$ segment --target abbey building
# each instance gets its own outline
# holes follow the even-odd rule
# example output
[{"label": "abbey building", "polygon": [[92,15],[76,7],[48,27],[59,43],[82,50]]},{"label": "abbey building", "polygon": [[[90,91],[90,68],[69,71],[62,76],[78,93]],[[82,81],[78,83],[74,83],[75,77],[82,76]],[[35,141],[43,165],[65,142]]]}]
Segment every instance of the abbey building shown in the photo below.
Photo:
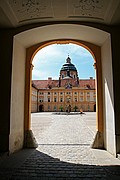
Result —
[{"label": "abbey building", "polygon": [[68,55],[68,57],[65,63],[60,70],[60,75],[58,80],[54,80],[50,77],[46,80],[33,80],[32,83],[32,87],[31,108],[31,112],[41,112],[45,111],[46,112],[50,111],[54,112],[59,111],[66,111],[64,112],[72,111],[77,112],[75,111],[80,111],[81,108],[84,111],[96,111],[96,99],[95,80],[91,76],[90,79],[79,79],[77,70],[74,64],[72,64],[71,59]]}]

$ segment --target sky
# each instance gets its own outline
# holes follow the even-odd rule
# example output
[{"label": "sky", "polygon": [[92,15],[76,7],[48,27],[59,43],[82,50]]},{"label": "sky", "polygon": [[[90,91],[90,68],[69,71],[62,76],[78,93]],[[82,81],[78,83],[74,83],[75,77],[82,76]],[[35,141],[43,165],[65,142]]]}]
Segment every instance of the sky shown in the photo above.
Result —
[{"label": "sky", "polygon": [[45,80],[49,78],[47,77],[52,77],[52,79],[59,79],[59,73],[61,68],[63,64],[65,64],[68,54],[71,59],[71,63],[74,64],[77,69],[79,78],[82,79],[88,79],[91,77],[95,78],[95,71],[93,66],[94,62],[94,60],[90,52],[84,48],[78,45],[73,44],[69,43],[71,44],[55,44],[47,46],[38,51],[34,57],[32,63],[34,67],[33,66],[32,76],[32,80]]}]

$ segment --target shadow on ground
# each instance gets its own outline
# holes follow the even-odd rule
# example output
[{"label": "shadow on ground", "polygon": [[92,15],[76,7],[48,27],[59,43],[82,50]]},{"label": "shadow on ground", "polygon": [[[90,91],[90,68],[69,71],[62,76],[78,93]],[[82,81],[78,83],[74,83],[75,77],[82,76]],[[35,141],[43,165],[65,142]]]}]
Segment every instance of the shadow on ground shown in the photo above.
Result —
[{"label": "shadow on ground", "polygon": [[56,115],[85,115],[84,111],[83,113],[77,112],[55,112],[51,114]]},{"label": "shadow on ground", "polygon": [[54,180],[59,179],[63,180],[66,179],[70,180],[74,179],[76,180],[85,179],[107,179],[116,180],[120,179],[120,166],[105,166],[91,165],[77,164],[60,161],[60,160],[47,155],[35,149],[28,150],[26,149],[12,155],[6,158],[0,165],[0,179],[3,180],[3,179],[16,180],[28,179],[32,180],[36,179],[37,180]]}]

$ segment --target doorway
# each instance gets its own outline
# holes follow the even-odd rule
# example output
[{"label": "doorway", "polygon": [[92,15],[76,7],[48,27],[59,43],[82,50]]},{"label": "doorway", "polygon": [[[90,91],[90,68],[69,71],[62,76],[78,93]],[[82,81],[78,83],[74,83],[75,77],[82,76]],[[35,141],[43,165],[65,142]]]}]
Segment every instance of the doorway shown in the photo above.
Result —
[{"label": "doorway", "polygon": [[43,105],[39,105],[39,112],[43,112],[44,110],[44,109]]},{"label": "doorway", "polygon": [[[12,73],[12,79],[11,102],[10,125],[10,131],[9,142],[10,152],[14,152],[14,151],[23,147],[24,137],[24,130],[25,128],[26,133],[30,128],[30,91],[31,83],[30,85],[31,77],[31,62],[30,62],[36,53],[39,49],[44,47],[49,44],[54,43],[66,43],[73,42],[79,44],[81,44],[89,49],[94,56],[96,61],[97,75],[97,99],[98,101],[96,105],[97,116],[98,126],[97,128],[100,133],[98,137],[102,137],[102,142],[104,138],[104,147],[113,154],[117,153],[116,152],[115,137],[113,134],[115,135],[114,123],[113,90],[112,61],[111,50],[111,41],[109,33],[107,33],[98,29],[86,26],[81,25],[65,24],[57,24],[55,25],[51,25],[37,28],[26,31],[21,33],[14,36],[13,56]],[[39,38],[34,42],[32,34],[36,34]],[[112,128],[111,131],[108,131],[107,127],[112,124]],[[104,137],[102,135],[103,130],[106,136]],[[94,38],[94,34],[96,34],[96,38]],[[102,116],[101,112],[105,113]],[[62,32],[68,32],[63,34]],[[107,68],[110,71],[106,71]],[[20,80],[16,80],[17,77]],[[18,98],[22,96],[24,98]],[[102,120],[102,123],[98,122]],[[27,59],[25,58],[27,54]],[[26,70],[26,75],[24,74]],[[24,129],[23,130],[23,125],[24,125]],[[108,142],[112,142],[112,147],[111,143]],[[15,126],[13,125],[18,124]],[[42,34],[42,36],[39,35]]]}]

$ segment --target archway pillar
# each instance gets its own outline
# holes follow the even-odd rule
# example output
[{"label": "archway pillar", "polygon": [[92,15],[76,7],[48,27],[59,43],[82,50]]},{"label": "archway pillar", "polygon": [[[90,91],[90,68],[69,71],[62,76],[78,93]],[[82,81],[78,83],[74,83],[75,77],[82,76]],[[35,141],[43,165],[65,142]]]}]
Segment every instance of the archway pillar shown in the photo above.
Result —
[{"label": "archway pillar", "polygon": [[29,141],[28,134],[32,131],[30,130],[31,114],[31,88],[32,70],[32,61],[34,56],[37,52],[39,50],[48,45],[55,44],[55,43],[59,44],[63,44],[74,43],[80,45],[81,45],[84,47],[93,55],[95,62],[94,66],[96,70],[96,111],[97,130],[96,136],[92,146],[93,148],[97,148],[101,149],[104,148],[103,133],[103,96],[102,89],[103,91],[102,84],[102,76],[101,57],[101,49],[100,47],[90,43],[82,41],[66,40],[52,40],[47,42],[43,42],[32,46],[27,49],[26,54],[26,92],[25,99],[26,97],[25,104],[25,139],[26,145]]},{"label": "archway pillar", "polygon": [[26,60],[27,61],[26,64],[26,76],[25,91],[25,111],[24,118],[25,116],[24,127],[24,147],[27,148],[36,148],[38,145],[35,138],[33,132],[32,134],[31,125],[31,98],[32,84],[32,80],[31,82],[32,76],[32,72],[33,66],[30,62],[28,54]]},{"label": "archway pillar", "polygon": [[97,96],[96,101],[96,112],[97,128],[96,126],[97,130],[96,135],[94,141],[92,145],[92,148],[96,148],[103,149],[104,147],[104,139],[103,130],[104,132],[103,123],[103,95],[102,88],[103,90],[102,85],[102,74],[101,59],[100,48],[96,53],[97,57],[95,58],[97,58],[97,62],[94,63],[94,67],[96,71],[96,98]]}]

